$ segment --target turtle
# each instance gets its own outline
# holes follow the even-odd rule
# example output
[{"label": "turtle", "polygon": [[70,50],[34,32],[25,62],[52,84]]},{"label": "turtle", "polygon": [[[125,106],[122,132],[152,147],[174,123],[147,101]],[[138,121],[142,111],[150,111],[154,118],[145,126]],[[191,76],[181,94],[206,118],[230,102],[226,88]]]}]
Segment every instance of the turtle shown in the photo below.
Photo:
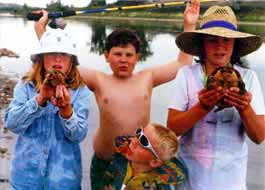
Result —
[{"label": "turtle", "polygon": [[66,85],[66,79],[65,74],[60,71],[56,70],[52,70],[54,69],[50,70],[49,69],[46,82],[51,88],[55,88],[58,85]]},{"label": "turtle", "polygon": [[[227,67],[220,67],[216,69],[208,76],[206,86],[207,90],[215,88],[219,86],[226,90],[230,89],[232,87],[237,87],[241,90],[239,91],[240,95],[242,95],[246,92],[245,83],[244,83],[240,74],[237,70],[230,66],[225,66]],[[220,100],[219,99],[217,106],[218,106],[216,110],[215,108],[215,112],[217,112],[222,110],[225,108],[231,107],[229,104],[225,103],[224,98]]]}]

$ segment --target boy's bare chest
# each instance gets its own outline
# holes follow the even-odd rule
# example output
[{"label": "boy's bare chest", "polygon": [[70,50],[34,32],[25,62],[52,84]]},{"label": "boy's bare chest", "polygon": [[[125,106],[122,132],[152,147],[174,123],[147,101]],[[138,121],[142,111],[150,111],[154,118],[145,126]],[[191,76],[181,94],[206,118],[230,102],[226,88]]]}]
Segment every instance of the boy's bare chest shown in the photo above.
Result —
[{"label": "boy's bare chest", "polygon": [[104,106],[127,107],[128,109],[132,108],[136,106],[141,106],[138,104],[142,104],[142,106],[151,104],[150,103],[151,95],[152,88],[148,84],[140,83],[133,83],[129,84],[106,84],[106,86],[102,87],[98,93],[96,93],[96,97],[99,105]]}]

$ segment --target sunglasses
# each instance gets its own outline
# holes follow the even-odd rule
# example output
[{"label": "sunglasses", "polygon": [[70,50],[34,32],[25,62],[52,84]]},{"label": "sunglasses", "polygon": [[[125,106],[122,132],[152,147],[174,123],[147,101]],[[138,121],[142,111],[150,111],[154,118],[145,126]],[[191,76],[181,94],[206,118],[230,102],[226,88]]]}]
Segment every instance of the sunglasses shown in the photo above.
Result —
[{"label": "sunglasses", "polygon": [[152,146],[146,135],[144,133],[143,128],[138,128],[135,133],[138,140],[138,141],[142,147],[147,149],[150,150],[157,159],[160,159],[158,155]]}]

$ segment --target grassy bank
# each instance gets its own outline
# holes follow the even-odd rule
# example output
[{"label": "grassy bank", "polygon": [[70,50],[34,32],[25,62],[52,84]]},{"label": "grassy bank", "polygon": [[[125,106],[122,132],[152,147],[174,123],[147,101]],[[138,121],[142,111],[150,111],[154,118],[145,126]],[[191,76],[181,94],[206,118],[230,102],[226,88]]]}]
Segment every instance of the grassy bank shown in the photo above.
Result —
[{"label": "grassy bank", "polygon": [[[174,20],[182,20],[183,18],[183,11],[177,10],[179,11],[173,12],[164,12],[146,11],[140,10],[138,11],[127,11],[107,12],[99,13],[76,16],[74,17],[79,18],[90,18],[88,17],[96,18],[94,17],[101,18],[112,18],[110,17],[117,18],[133,18],[140,19],[138,18],[145,19],[149,19]],[[238,19],[243,22],[265,22],[265,9],[254,9],[252,10],[245,11],[241,11],[239,10],[235,11]],[[203,9],[202,12],[204,12]]]},{"label": "grassy bank", "polygon": [[[136,12],[133,13],[128,13],[130,14],[123,13],[119,14],[113,13],[91,14],[87,15],[80,15],[69,18],[70,19],[77,19],[84,20],[88,19],[107,20],[105,21],[110,20],[115,21],[113,20],[128,21],[136,21],[147,22],[147,24],[152,24],[149,22],[161,22],[178,23],[182,23],[183,21],[183,15],[179,13],[175,14],[155,14],[151,13],[139,14]],[[264,15],[263,13],[258,16],[257,14],[239,15],[237,17],[239,21],[239,24],[246,25],[256,25],[265,26],[265,13]]]}]

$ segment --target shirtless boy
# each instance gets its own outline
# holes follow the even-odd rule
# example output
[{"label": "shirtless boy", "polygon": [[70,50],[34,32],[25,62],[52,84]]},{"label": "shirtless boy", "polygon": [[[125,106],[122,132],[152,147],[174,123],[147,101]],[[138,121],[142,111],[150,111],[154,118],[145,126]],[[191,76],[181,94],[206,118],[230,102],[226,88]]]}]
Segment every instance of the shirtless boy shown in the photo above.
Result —
[{"label": "shirtless boy", "polygon": [[[80,73],[88,87],[93,91],[99,108],[100,116],[100,125],[96,132],[93,141],[93,145],[96,156],[93,157],[91,168],[91,175],[92,189],[100,189],[99,182],[101,175],[100,171],[105,169],[104,165],[109,163],[111,157],[115,151],[113,144],[115,137],[123,135],[133,134],[135,130],[141,126],[146,126],[149,122],[150,116],[151,96],[153,88],[174,79],[178,71],[183,65],[191,62],[191,56],[185,54],[180,52],[178,59],[164,65],[146,69],[136,73],[133,72],[135,66],[140,57],[139,51],[141,43],[139,38],[133,31],[125,29],[118,29],[111,33],[106,40],[106,45],[104,55],[106,60],[109,64],[113,73],[107,74],[97,70],[80,68]],[[195,0],[185,9],[184,31],[191,31],[195,29],[195,25],[199,15],[199,0]],[[41,19],[35,23],[35,30],[39,39],[45,30],[48,19],[46,11],[43,11],[43,15]]]}]

